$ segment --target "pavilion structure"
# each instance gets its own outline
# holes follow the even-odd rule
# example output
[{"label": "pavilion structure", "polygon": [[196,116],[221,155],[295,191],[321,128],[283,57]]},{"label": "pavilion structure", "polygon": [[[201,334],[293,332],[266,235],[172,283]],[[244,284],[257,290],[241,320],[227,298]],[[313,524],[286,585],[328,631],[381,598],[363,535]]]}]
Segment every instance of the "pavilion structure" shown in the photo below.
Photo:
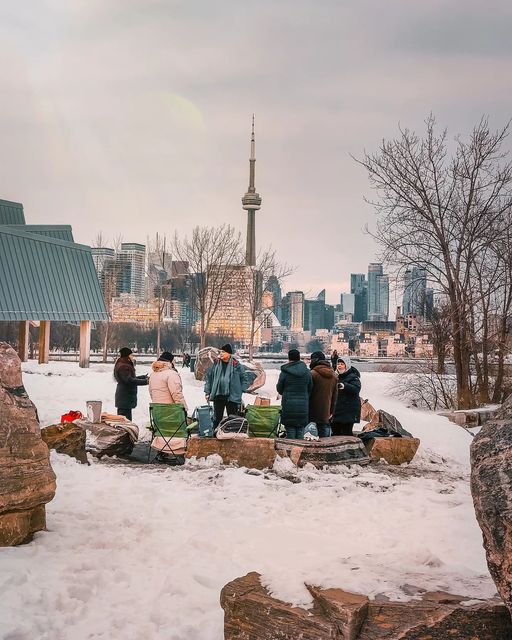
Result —
[{"label": "pavilion structure", "polygon": [[79,367],[88,367],[90,358],[90,335],[92,322],[109,320],[91,253],[91,248],[74,242],[70,225],[26,225],[23,204],[0,199],[0,321],[19,321],[19,355],[22,362],[28,359],[29,323],[39,323],[39,363],[49,362],[50,327],[51,321],[62,321],[80,325],[80,348]]}]

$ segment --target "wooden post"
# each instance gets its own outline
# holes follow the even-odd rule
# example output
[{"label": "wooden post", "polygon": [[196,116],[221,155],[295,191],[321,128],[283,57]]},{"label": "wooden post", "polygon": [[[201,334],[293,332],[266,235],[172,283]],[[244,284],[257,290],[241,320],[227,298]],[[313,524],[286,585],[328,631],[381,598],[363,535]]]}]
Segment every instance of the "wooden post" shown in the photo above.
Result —
[{"label": "wooden post", "polygon": [[91,325],[91,321],[87,320],[80,320],[80,342],[79,365],[82,368],[88,368],[90,363],[90,343]]},{"label": "wooden post", "polygon": [[45,320],[41,320],[39,324],[39,356],[38,360],[39,364],[45,364],[49,362],[50,329],[50,321]]},{"label": "wooden post", "polygon": [[20,321],[19,324],[18,354],[21,361],[25,363],[28,359],[29,335],[29,321]]}]

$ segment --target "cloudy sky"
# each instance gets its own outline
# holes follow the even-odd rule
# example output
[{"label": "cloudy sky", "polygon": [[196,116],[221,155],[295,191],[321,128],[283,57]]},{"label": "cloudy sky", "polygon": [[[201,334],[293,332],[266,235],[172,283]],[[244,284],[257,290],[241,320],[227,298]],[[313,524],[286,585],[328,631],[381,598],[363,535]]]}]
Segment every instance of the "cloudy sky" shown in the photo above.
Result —
[{"label": "cloudy sky", "polygon": [[427,3],[408,0],[186,0],[26,0],[18,3],[0,0],[0,133],[1,147],[0,198],[23,202],[28,223],[71,223],[77,241],[90,244],[100,230],[107,238],[121,233],[125,241],[145,241],[148,235],[189,231],[196,225],[228,223],[243,231],[246,220],[239,200],[247,188],[250,120],[255,111],[257,144],[256,185],[264,201],[257,218],[257,243],[274,245],[282,259],[299,267],[285,288],[301,288],[311,295],[326,286],[330,303],[338,301],[340,291],[347,289],[350,272],[364,272],[379,250],[362,229],[375,218],[362,196],[369,195],[366,173],[349,157],[376,148],[382,138],[395,135],[399,123],[418,129],[431,110],[450,132],[465,134],[484,113],[496,128],[512,117],[512,4],[507,0],[431,0]]}]

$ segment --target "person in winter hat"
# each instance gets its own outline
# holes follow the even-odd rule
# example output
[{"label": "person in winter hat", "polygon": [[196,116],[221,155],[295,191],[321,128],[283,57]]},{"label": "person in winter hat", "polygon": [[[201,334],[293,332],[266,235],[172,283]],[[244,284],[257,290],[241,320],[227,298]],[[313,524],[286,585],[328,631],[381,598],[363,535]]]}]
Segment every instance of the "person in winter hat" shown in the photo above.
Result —
[{"label": "person in winter hat", "polygon": [[336,370],[338,359],[338,353],[336,349],[332,352],[331,357],[331,363],[333,370]]},{"label": "person in winter hat", "polygon": [[286,438],[302,439],[304,430],[309,418],[309,397],[313,384],[311,374],[307,367],[300,359],[300,352],[292,348],[288,354],[288,362],[281,366],[281,370],[276,387],[278,393],[282,396],[281,409],[281,420],[286,430]]},{"label": "person in winter hat", "polygon": [[117,414],[125,416],[128,420],[132,421],[132,409],[137,406],[137,390],[138,386],[144,386],[148,384],[148,375],[136,376],[133,354],[132,350],[127,347],[122,347],[119,352],[120,356],[116,362],[114,368],[114,378],[117,382],[117,386],[115,396],[115,405],[117,409]]},{"label": "person in winter hat", "polygon": [[214,406],[214,429],[221,422],[225,409],[228,415],[237,415],[242,401],[242,394],[250,387],[245,368],[239,361],[233,357],[233,351],[230,343],[221,347],[219,356],[213,363],[206,372],[204,390],[207,402],[212,401]]},{"label": "person in winter hat", "polygon": [[329,437],[331,434],[330,421],[336,404],[337,390],[337,377],[330,363],[326,358],[322,351],[316,351],[311,354],[310,368],[313,382],[313,387],[310,395],[309,404],[309,421],[317,424],[318,433],[319,437]]},{"label": "person in winter hat", "polygon": [[149,390],[152,402],[168,404],[181,403],[187,412],[188,408],[183,392],[183,388],[181,378],[174,366],[174,355],[169,352],[163,352],[157,360],[152,363],[152,371],[149,378]]},{"label": "person in winter hat", "polygon": [[360,396],[361,384],[359,371],[351,365],[350,357],[346,356],[342,356],[338,359],[336,372],[338,379],[338,391],[336,404],[331,423],[332,431],[332,435],[353,435],[353,425],[360,422],[361,408]]}]

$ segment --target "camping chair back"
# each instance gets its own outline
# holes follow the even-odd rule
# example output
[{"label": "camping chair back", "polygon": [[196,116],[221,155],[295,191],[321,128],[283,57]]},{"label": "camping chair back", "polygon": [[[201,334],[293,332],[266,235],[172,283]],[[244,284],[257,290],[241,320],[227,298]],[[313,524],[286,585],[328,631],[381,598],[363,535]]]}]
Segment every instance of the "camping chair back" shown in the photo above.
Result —
[{"label": "camping chair back", "polygon": [[250,436],[255,437],[263,437],[268,438],[273,437],[277,437],[277,431],[280,421],[280,406],[276,405],[272,406],[264,406],[248,405],[245,416],[248,422]]},{"label": "camping chair back", "polygon": [[188,434],[187,429],[186,411],[181,403],[168,404],[162,403],[150,403],[149,408],[151,429],[155,436],[160,436],[165,438],[180,437],[186,438]]}]

